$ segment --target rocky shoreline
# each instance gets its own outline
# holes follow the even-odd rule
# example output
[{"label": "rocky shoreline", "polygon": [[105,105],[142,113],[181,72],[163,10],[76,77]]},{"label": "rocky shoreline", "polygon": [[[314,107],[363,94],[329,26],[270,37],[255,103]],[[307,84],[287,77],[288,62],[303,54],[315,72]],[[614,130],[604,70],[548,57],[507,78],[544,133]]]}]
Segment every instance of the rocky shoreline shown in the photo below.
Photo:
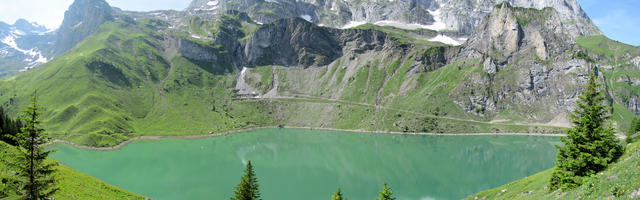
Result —
[{"label": "rocky shoreline", "polygon": [[148,140],[171,139],[195,139],[211,137],[216,137],[229,135],[242,132],[245,132],[262,129],[275,128],[301,129],[338,131],[358,133],[388,134],[397,135],[426,135],[449,136],[489,136],[493,135],[514,136],[536,136],[559,137],[566,136],[566,134],[555,134],[533,133],[440,133],[410,132],[379,131],[371,131],[359,129],[359,130],[311,127],[303,127],[265,126],[263,127],[258,127],[234,130],[221,133],[212,133],[204,135],[171,136],[142,136],[134,137],[115,146],[107,147],[94,147],[82,145],[79,145],[69,141],[57,139],[52,141],[51,144],[60,143],[68,144],[78,148],[90,150],[108,151],[109,150],[117,150],[132,142],[139,140]]}]

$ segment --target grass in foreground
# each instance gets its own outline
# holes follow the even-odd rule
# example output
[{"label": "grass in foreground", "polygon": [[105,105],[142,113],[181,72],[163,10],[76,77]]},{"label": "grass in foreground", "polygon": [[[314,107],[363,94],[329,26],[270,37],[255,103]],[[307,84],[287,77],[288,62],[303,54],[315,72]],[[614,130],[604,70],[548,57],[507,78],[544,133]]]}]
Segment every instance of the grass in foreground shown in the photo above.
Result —
[{"label": "grass in foreground", "polygon": [[[61,189],[54,195],[54,198],[58,200],[73,199],[103,199],[107,200],[118,199],[146,199],[145,197],[126,191],[115,186],[110,185],[95,178],[74,170],[63,165],[56,166],[56,175],[58,182],[56,186]],[[0,162],[0,179],[7,177],[10,173],[4,164],[5,163]],[[6,150],[13,150],[14,147],[12,147],[3,142],[0,142],[0,156],[4,156]],[[0,193],[0,199],[16,199],[13,197],[6,197],[1,191]],[[4,185],[0,183],[0,191],[3,189]]]},{"label": "grass in foreground", "polygon": [[556,191],[549,194],[546,187],[547,186],[553,169],[546,170],[528,177],[507,184],[500,187],[480,192],[464,199],[473,199],[476,197],[479,199],[635,199],[640,198],[640,195],[633,197],[632,193],[640,194],[640,162],[640,142],[635,142],[627,146],[625,154],[621,157],[617,163],[610,165],[608,169],[597,175],[585,179],[584,184],[575,189],[565,192]]}]

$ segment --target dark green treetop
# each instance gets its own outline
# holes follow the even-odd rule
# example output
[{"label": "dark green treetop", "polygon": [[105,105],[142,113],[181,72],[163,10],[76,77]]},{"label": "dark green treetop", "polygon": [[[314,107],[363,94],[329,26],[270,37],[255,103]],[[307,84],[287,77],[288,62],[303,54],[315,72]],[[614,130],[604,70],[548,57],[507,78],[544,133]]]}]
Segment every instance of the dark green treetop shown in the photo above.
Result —
[{"label": "dark green treetop", "polygon": [[260,199],[259,186],[257,182],[257,178],[254,172],[253,166],[249,160],[246,165],[245,172],[241,179],[241,181],[236,187],[235,193],[234,197],[230,198],[232,200],[256,200]]}]

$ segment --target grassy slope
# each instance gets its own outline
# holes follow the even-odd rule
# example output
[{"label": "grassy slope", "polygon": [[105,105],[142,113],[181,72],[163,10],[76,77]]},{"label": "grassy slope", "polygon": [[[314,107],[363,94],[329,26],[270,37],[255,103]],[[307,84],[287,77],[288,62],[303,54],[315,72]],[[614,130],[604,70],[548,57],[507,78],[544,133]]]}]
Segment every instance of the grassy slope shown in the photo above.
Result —
[{"label": "grassy slope", "polygon": [[[95,146],[111,146],[129,138],[140,135],[169,135],[202,134],[211,131],[222,131],[247,127],[250,121],[255,121],[254,125],[266,125],[260,122],[271,122],[261,112],[260,105],[235,104],[231,102],[234,79],[233,71],[225,74],[218,73],[224,66],[208,67],[213,63],[200,63],[186,59],[178,55],[172,58],[163,58],[163,52],[159,52],[161,45],[153,38],[162,37],[163,32],[155,31],[143,22],[135,25],[119,21],[105,23],[98,31],[70,52],[54,60],[42,67],[0,81],[0,100],[16,114],[23,107],[34,90],[39,89],[40,102],[45,108],[43,119],[47,129],[53,137],[70,140],[76,143]],[[170,62],[175,66],[170,73]]]},{"label": "grassy slope", "polygon": [[580,37],[576,41],[581,48],[586,49],[591,56],[597,58],[600,64],[613,66],[613,69],[603,69],[601,68],[607,78],[607,86],[609,87],[610,93],[616,102],[613,106],[613,120],[620,124],[617,126],[625,131],[634,115],[625,108],[623,104],[627,104],[632,96],[640,97],[640,85],[634,85],[627,80],[640,80],[640,71],[628,61],[640,55],[640,48],[612,40],[603,35],[599,36]]},{"label": "grassy slope", "polygon": [[606,170],[593,178],[588,179],[583,185],[573,190],[564,193],[557,191],[552,193],[548,193],[545,188],[551,175],[552,169],[546,170],[532,176],[509,183],[500,187],[480,192],[465,199],[483,198],[490,199],[610,199],[628,199],[628,195],[635,190],[640,190],[640,159],[640,142],[636,142],[627,146],[625,154],[620,158],[618,162],[612,165]]},{"label": "grassy slope", "polygon": [[[81,173],[65,166],[61,165],[57,167],[56,176],[59,182],[57,186],[60,190],[55,194],[54,198],[62,200],[69,199],[103,199],[107,200],[118,199],[146,199],[145,197],[125,191],[117,187],[110,185],[90,176]],[[2,162],[0,162],[0,179],[8,176],[8,171]],[[1,155],[7,149],[11,150],[15,147],[9,147],[6,143],[0,142],[0,149],[2,149]],[[2,190],[3,185],[0,184],[0,190]],[[0,193],[0,199],[3,198],[2,193]],[[0,155],[1,158],[5,156]],[[14,199],[10,197],[7,199]]]}]

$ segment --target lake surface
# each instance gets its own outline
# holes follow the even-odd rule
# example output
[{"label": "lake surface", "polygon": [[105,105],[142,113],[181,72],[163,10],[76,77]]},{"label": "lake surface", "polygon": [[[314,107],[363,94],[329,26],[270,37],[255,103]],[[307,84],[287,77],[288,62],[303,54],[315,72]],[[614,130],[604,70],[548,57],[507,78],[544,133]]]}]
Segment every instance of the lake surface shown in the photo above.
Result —
[{"label": "lake surface", "polygon": [[457,199],[487,189],[502,185],[552,167],[554,163],[556,151],[553,145],[559,143],[558,137],[520,136],[448,136],[396,135],[297,129],[261,129],[226,136],[197,139],[166,139],[151,141],[135,141],[118,150],[108,151],[97,151],[81,149],[65,144],[52,145],[57,151],[50,156],[75,169],[127,190],[160,200],[171,199],[229,199],[240,180],[246,160],[251,160],[255,167],[263,200],[329,199],[339,186],[348,199],[375,199],[384,182],[388,182],[398,200]]}]

